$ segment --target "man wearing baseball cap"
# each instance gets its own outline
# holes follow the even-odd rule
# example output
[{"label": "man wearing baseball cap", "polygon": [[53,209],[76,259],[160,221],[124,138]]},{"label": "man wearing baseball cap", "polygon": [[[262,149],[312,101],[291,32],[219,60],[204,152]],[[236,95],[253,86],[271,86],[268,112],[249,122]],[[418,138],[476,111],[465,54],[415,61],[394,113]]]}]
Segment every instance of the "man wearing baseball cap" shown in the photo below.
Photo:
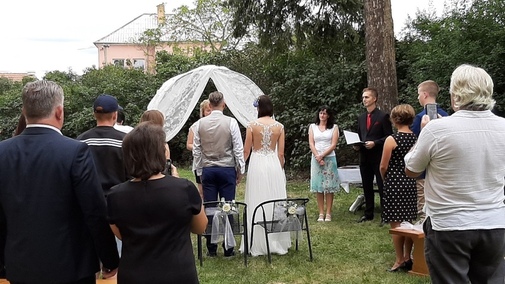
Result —
[{"label": "man wearing baseball cap", "polygon": [[117,118],[117,112],[120,108],[117,99],[110,95],[104,94],[98,96],[93,105],[94,112],[94,116],[97,122],[97,126],[85,132],[77,137],[77,139],[87,143],[91,148],[104,194],[106,197],[111,187],[127,180],[127,176],[123,161],[123,156],[121,147],[125,133],[124,133],[113,128]]},{"label": "man wearing baseball cap", "polygon": [[[107,197],[111,187],[127,180],[128,176],[123,162],[122,143],[123,139],[126,134],[114,128],[117,118],[118,111],[120,107],[116,98],[110,95],[103,94],[98,96],[93,105],[94,112],[94,116],[97,122],[97,126],[81,134],[76,138],[88,144],[91,150],[105,198]],[[121,241],[116,238],[119,255],[121,255]]]}]

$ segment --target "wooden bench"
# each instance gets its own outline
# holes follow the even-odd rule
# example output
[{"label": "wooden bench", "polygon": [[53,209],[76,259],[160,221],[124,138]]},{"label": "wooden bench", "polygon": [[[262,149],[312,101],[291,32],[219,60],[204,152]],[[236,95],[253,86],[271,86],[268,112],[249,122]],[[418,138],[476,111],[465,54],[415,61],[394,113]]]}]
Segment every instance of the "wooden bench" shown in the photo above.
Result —
[{"label": "wooden bench", "polygon": [[409,229],[404,229],[396,228],[394,229],[390,229],[389,232],[390,234],[402,236],[406,237],[410,237],[413,241],[414,245],[413,246],[413,268],[409,272],[409,273],[417,275],[425,276],[429,276],[429,272],[427,266],[424,253],[424,233],[417,230]]},{"label": "wooden bench", "polygon": [[[115,278],[113,279],[100,279],[95,282],[98,284],[115,284],[117,283],[117,279]],[[5,279],[0,279],[0,284],[7,284],[10,282]]]}]

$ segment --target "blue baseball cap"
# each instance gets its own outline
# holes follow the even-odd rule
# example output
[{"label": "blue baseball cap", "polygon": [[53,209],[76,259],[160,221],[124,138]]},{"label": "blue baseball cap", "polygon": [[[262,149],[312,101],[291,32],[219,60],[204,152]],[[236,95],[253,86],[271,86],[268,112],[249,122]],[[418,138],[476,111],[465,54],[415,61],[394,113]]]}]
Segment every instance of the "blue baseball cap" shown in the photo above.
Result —
[{"label": "blue baseball cap", "polygon": [[99,95],[95,101],[93,106],[95,114],[96,113],[111,113],[123,108],[120,107],[116,98],[110,95],[102,94],[104,95]]}]

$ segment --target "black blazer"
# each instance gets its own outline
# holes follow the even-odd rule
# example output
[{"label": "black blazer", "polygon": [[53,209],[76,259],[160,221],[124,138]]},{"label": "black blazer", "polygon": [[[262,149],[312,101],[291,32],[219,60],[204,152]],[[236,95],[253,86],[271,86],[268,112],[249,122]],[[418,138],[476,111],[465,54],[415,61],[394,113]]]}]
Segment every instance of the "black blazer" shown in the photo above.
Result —
[{"label": "black blazer", "polygon": [[99,258],[107,268],[117,268],[119,260],[116,243],[106,218],[106,208],[105,201],[89,148],[86,144],[63,136],[54,130],[43,127],[26,128],[22,134],[7,140],[0,142],[0,232],[6,232],[6,237],[0,245],[0,253],[5,250],[5,264],[8,280],[17,282],[36,283],[50,283],[73,282],[83,278],[93,276],[99,269]]},{"label": "black blazer", "polygon": [[366,127],[367,115],[368,112],[365,112],[358,117],[358,133],[360,137],[361,141],[374,141],[375,145],[372,149],[368,150],[362,144],[360,147],[360,155],[361,159],[371,160],[380,162],[382,156],[382,152],[384,144],[386,138],[393,133],[392,129],[392,125],[388,114],[376,108],[371,112],[371,126],[368,131]]}]

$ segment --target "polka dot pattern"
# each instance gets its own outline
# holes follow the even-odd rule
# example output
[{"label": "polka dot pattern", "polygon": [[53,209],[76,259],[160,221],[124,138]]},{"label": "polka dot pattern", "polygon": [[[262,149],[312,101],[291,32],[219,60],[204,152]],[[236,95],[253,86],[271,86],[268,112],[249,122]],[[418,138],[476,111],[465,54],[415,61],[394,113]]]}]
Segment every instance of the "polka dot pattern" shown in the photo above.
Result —
[{"label": "polka dot pattern", "polygon": [[417,218],[417,197],[416,180],[405,175],[405,168],[404,157],[415,143],[417,138],[414,133],[404,133],[400,132],[392,135],[398,146],[392,152],[387,171],[385,176],[383,200],[384,206],[382,217],[385,222],[393,222],[412,221]]}]

